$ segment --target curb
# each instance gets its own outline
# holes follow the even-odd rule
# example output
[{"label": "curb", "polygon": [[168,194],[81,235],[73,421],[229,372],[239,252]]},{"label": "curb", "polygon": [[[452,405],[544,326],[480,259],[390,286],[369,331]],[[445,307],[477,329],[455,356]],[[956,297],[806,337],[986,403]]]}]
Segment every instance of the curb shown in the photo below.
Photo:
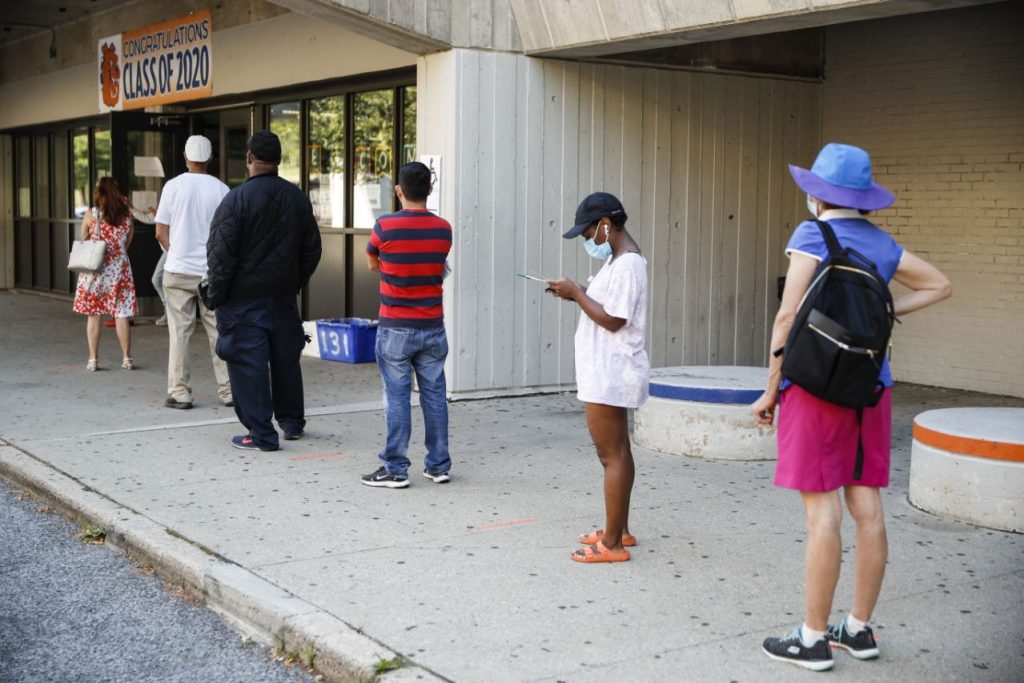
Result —
[{"label": "curb", "polygon": [[134,560],[151,565],[163,579],[202,599],[203,603],[237,628],[285,651],[296,652],[311,646],[315,652],[314,669],[331,681],[379,681],[383,683],[440,682],[449,680],[409,662],[399,669],[378,675],[374,670],[378,662],[402,657],[398,653],[322,609],[282,589],[241,566],[177,534],[170,529],[121,504],[16,446],[0,438],[0,477],[48,502],[54,509],[73,520],[104,527],[107,542]]}]

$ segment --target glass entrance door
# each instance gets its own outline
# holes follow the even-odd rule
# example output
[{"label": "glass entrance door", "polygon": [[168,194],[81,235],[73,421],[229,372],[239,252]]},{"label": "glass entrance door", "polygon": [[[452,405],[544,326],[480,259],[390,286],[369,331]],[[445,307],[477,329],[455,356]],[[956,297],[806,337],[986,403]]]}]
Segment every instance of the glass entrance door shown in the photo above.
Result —
[{"label": "glass entrance door", "polygon": [[233,188],[244,183],[247,177],[246,158],[246,143],[252,132],[252,106],[244,106],[219,112],[219,141],[218,147],[220,151],[219,165],[219,176],[229,187]]},{"label": "glass entrance door", "polygon": [[113,112],[111,122],[111,159],[113,176],[131,202],[135,226],[135,236],[129,254],[139,302],[139,316],[159,315],[161,307],[151,280],[154,270],[162,252],[155,235],[155,212],[165,180],[184,172],[184,144],[186,137],[186,120],[183,115],[153,114],[142,112]]}]

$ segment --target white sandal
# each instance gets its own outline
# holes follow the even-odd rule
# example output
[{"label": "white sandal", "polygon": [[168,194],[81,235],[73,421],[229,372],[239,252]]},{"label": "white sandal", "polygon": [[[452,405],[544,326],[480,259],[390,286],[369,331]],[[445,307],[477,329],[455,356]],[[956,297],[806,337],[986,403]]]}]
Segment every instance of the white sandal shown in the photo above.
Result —
[{"label": "white sandal", "polygon": [[95,372],[98,368],[98,359],[89,359],[87,362],[86,370],[90,372]]},{"label": "white sandal", "polygon": [[130,370],[134,369],[133,359],[129,357],[124,357],[123,362],[122,360],[121,368],[126,370]]}]

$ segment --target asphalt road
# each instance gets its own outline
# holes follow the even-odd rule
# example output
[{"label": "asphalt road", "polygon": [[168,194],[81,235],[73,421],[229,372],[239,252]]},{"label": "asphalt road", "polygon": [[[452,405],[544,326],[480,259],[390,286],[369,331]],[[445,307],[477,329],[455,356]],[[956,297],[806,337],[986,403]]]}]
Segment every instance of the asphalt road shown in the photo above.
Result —
[{"label": "asphalt road", "polygon": [[295,666],[288,668],[273,659],[270,649],[246,642],[213,613],[171,593],[158,577],[148,575],[117,551],[102,545],[88,545],[77,538],[79,528],[57,514],[40,512],[43,502],[20,497],[18,491],[0,480],[0,683],[16,683],[66,681],[87,682],[162,681],[185,682],[309,682],[314,677]]}]

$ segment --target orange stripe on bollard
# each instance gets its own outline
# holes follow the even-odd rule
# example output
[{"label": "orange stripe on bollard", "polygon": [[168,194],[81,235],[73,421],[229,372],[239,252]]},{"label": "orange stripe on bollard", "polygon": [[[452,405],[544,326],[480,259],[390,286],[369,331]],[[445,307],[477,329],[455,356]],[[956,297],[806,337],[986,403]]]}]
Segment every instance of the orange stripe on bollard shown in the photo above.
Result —
[{"label": "orange stripe on bollard", "polygon": [[983,458],[1020,462],[1024,462],[1024,444],[1009,443],[952,435],[927,428],[915,422],[913,426],[913,438],[923,444],[953,453]]}]

